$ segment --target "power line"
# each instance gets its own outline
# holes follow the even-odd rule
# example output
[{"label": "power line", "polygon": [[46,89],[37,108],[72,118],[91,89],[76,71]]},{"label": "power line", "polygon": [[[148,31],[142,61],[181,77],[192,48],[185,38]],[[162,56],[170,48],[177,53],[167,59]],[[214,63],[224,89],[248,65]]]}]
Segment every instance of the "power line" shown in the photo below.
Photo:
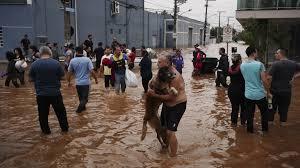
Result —
[{"label": "power line", "polygon": [[150,2],[146,1],[143,2],[150,4],[151,4],[155,6],[165,8],[172,9],[173,11],[173,8],[160,5]]}]

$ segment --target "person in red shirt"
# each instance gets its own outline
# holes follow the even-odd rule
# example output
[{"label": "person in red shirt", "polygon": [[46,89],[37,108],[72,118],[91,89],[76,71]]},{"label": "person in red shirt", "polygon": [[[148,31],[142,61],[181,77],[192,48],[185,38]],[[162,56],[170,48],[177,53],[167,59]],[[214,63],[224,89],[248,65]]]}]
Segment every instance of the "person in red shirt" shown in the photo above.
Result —
[{"label": "person in red shirt", "polygon": [[134,63],[136,56],[136,48],[134,47],[132,47],[131,52],[128,57],[129,58],[128,61],[128,67],[130,70],[134,68]]}]

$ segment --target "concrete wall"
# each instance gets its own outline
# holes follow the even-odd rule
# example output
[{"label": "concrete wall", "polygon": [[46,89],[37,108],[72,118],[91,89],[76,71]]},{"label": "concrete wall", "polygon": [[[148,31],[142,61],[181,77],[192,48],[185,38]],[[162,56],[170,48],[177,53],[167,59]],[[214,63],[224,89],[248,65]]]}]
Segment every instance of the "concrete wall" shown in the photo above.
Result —
[{"label": "concrete wall", "polygon": [[60,44],[58,45],[63,45],[64,39],[64,32],[63,28],[64,24],[63,15],[63,10],[59,8],[63,5],[58,1],[33,0],[31,5],[0,5],[0,25],[3,29],[4,43],[4,47],[0,49],[0,60],[5,58],[4,54],[7,50],[11,50],[16,47],[20,47],[21,46],[20,42],[24,35],[24,34],[28,34],[30,40],[32,44],[38,45],[37,36],[42,36],[47,38],[49,42],[56,42]]},{"label": "concrete wall", "polygon": [[[199,43],[197,44],[202,44],[203,40],[204,33],[203,28],[204,30],[204,23],[196,20],[191,19],[184,17],[179,17],[177,21],[177,25],[176,30],[177,34],[176,43],[176,47],[180,48],[193,47],[194,44]],[[166,22],[165,27],[166,32],[165,37],[165,47],[170,48],[174,46],[173,34],[173,30],[168,30],[168,26],[172,26],[173,24],[173,19],[168,16],[167,15],[165,22]],[[209,40],[209,36],[207,36],[207,41]],[[189,33],[191,30],[191,36]],[[201,29],[202,31],[202,36],[201,33]],[[209,32],[210,31],[206,32],[209,33]]]},{"label": "concrete wall", "polygon": [[[110,6],[105,7],[106,0],[88,0],[88,4],[86,0],[83,1],[77,0],[78,24],[78,36],[79,44],[82,44],[87,38],[88,34],[92,34],[93,36],[94,47],[96,47],[97,43],[101,41],[105,43],[105,9],[109,7],[110,9]],[[106,4],[110,5],[110,2]]]},{"label": "concrete wall", "polygon": [[[128,31],[126,35],[127,37],[127,43],[128,47],[134,47],[138,48],[142,45],[143,45],[144,38],[143,35],[144,31],[143,30],[145,26],[144,25],[144,21],[145,21],[143,16],[144,12],[142,9],[143,8],[138,9],[134,9],[130,8],[131,9],[127,9],[127,24],[128,22],[127,29],[128,27],[127,31]],[[143,1],[139,0],[131,0],[127,3],[134,4],[137,6],[142,7],[143,5]]]},{"label": "concrete wall", "polygon": [[155,48],[160,47],[158,48],[163,47],[163,41],[164,17],[161,15],[154,13],[149,12],[145,12],[144,19],[145,17],[145,23],[144,45],[147,47]]},{"label": "concrete wall", "polygon": [[[33,37],[32,23],[33,23],[31,15],[32,15],[32,6],[28,5],[0,5],[0,26],[2,26],[3,32],[3,38],[4,44],[3,48],[0,48],[0,60],[5,58],[5,52],[9,50],[11,50],[16,47],[20,47],[21,46],[20,42],[24,35],[24,34],[28,34],[30,40],[32,41]],[[13,11],[18,11],[16,12],[11,12]],[[30,16],[28,17],[23,17],[25,16]]]}]

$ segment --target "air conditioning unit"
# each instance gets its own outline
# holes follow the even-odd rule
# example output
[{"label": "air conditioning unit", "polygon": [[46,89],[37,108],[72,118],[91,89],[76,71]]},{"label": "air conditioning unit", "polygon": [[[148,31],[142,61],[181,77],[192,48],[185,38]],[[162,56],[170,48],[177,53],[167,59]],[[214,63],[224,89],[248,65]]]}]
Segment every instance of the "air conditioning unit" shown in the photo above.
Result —
[{"label": "air conditioning unit", "polygon": [[113,15],[121,13],[120,12],[120,3],[117,1],[112,1],[111,10],[111,14]]}]

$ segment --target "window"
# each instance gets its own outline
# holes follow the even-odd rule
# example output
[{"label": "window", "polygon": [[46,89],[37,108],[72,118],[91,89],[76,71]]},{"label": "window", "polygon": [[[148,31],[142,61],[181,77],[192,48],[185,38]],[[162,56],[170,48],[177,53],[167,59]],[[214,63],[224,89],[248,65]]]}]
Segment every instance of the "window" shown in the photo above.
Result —
[{"label": "window", "polygon": [[112,1],[111,8],[111,15],[119,14],[120,12],[120,3],[117,1]]},{"label": "window", "polygon": [[120,28],[118,33],[121,34],[121,30]]},{"label": "window", "polygon": [[0,0],[0,4],[27,4],[27,0]]},{"label": "window", "polygon": [[110,33],[113,34],[113,29],[110,29]]},{"label": "window", "polygon": [[174,25],[170,24],[168,25],[167,26],[167,31],[169,32],[173,31]]},{"label": "window", "polygon": [[0,27],[0,48],[3,48],[4,44],[3,37],[3,29],[4,28]]}]

